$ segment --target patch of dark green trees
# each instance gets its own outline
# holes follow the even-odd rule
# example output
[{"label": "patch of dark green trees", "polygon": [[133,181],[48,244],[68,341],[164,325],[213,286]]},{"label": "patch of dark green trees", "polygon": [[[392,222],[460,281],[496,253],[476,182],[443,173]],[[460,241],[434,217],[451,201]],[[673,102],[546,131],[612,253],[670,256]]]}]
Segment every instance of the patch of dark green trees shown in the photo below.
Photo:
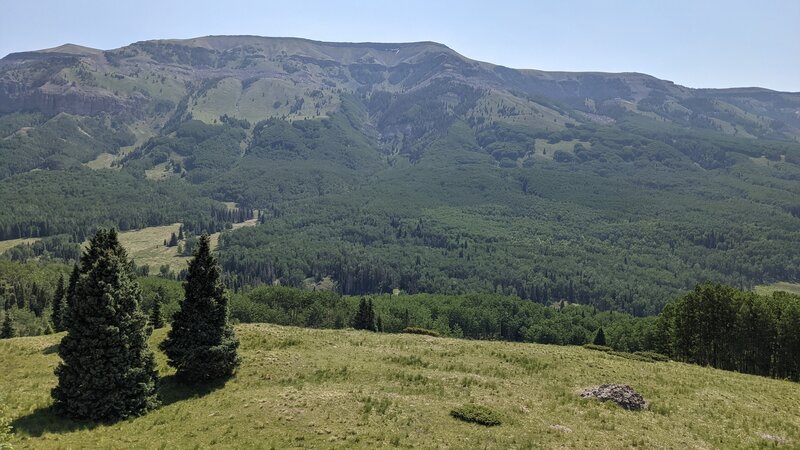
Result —
[{"label": "patch of dark green trees", "polygon": [[[135,279],[133,267],[114,230],[101,229],[96,233],[72,274],[64,299],[53,319],[57,326],[67,331],[58,348],[58,353],[62,360],[55,372],[59,382],[52,392],[55,411],[74,419],[101,421],[113,421],[141,415],[158,406],[158,376],[154,356],[147,343],[152,327],[163,325],[157,312],[152,315],[153,323],[148,324],[148,318],[141,309],[142,291]],[[228,299],[220,280],[216,261],[210,253],[209,238],[203,236],[191,262],[184,286],[185,294],[167,337],[160,347],[167,355],[169,364],[176,368],[176,378],[186,383],[195,384],[224,379],[231,376],[239,363],[238,342],[228,321]]]}]

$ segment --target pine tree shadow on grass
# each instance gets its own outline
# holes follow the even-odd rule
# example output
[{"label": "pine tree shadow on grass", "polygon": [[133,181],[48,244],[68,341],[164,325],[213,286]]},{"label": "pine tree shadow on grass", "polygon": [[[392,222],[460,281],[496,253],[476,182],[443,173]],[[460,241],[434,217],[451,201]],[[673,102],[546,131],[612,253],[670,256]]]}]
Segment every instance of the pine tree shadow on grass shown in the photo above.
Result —
[{"label": "pine tree shadow on grass", "polygon": [[181,401],[189,399],[202,397],[224,387],[229,379],[216,380],[208,383],[200,384],[187,384],[182,382],[174,375],[162,377],[159,382],[159,397],[162,407]]},{"label": "pine tree shadow on grass", "polygon": [[43,355],[53,354],[57,353],[59,348],[59,344],[57,343],[49,346],[45,348],[42,352]]},{"label": "pine tree shadow on grass", "polygon": [[13,420],[11,424],[13,432],[33,437],[39,437],[46,433],[67,433],[82,430],[90,430],[103,424],[102,422],[86,421],[78,421],[63,417],[56,412],[52,406],[38,408],[29,414]]},{"label": "pine tree shadow on grass", "polygon": [[[11,424],[13,432],[32,437],[40,437],[47,432],[56,434],[73,432],[83,430],[90,430],[99,426],[111,424],[110,422],[94,421],[79,421],[63,417],[56,412],[52,406],[41,407],[26,415],[13,420]],[[197,385],[191,385],[180,382],[173,374],[160,379],[158,396],[162,407],[184,400],[202,397],[224,387],[229,379],[224,379]]]}]

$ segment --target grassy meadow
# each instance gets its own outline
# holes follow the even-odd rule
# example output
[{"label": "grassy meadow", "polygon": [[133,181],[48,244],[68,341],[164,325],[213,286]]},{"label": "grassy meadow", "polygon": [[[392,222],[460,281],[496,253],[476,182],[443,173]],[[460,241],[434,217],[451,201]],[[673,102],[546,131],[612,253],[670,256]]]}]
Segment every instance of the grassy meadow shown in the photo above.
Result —
[{"label": "grassy meadow", "polygon": [[163,242],[170,239],[172,233],[178,234],[181,223],[175,223],[170,225],[144,228],[140,230],[128,231],[119,233],[119,239],[129,254],[139,266],[149,265],[154,274],[158,272],[160,266],[167,265],[174,271],[179,271],[187,266],[189,258],[178,255],[178,247],[166,247]]},{"label": "grassy meadow", "polygon": [[754,289],[755,292],[762,295],[770,295],[775,292],[787,292],[792,294],[796,294],[800,295],[800,284],[796,283],[782,282],[772,283],[774,284],[756,286]]},{"label": "grassy meadow", "polygon": [[[140,266],[149,265],[152,273],[157,273],[161,265],[168,265],[172,271],[177,272],[187,267],[190,257],[180,255],[177,247],[164,247],[164,241],[170,239],[172,233],[178,234],[181,223],[175,223],[170,225],[149,227],[138,230],[119,232],[119,239],[131,258]],[[231,229],[237,229],[250,226],[255,226],[257,222],[256,218],[244,222],[233,224]],[[214,233],[210,235],[212,249],[217,249],[220,233]],[[2,246],[0,246],[0,252],[2,252]]]},{"label": "grassy meadow", "polygon": [[[800,442],[800,394],[799,384],[672,362],[642,362],[584,348],[438,338],[416,335],[380,334],[347,330],[316,330],[259,324],[238,326],[243,363],[236,376],[224,385],[188,388],[176,384],[162,354],[157,353],[162,380],[160,394],[164,405],[145,416],[111,425],[71,422],[51,413],[49,392],[57,380],[52,372],[59,359],[54,350],[60,335],[13,339],[0,342],[0,396],[4,397],[14,430],[11,443],[17,448],[372,448],[403,447],[440,448],[771,448],[795,448]],[[625,383],[635,387],[650,403],[648,410],[629,412],[610,404],[581,399],[577,393],[583,388],[604,383]],[[486,406],[501,415],[502,425],[490,427],[456,421],[449,411],[469,403]],[[166,329],[155,331],[151,343],[152,349],[165,337]]]},{"label": "grassy meadow", "polygon": [[21,238],[17,239],[4,240],[0,241],[0,254],[1,254],[12,248],[22,244],[31,244],[37,241],[37,238]]}]

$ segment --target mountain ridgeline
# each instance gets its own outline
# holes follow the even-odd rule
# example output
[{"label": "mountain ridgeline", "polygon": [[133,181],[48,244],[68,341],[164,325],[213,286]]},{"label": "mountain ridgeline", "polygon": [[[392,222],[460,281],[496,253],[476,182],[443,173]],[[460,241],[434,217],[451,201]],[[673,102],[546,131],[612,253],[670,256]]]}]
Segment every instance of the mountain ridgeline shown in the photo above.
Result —
[{"label": "mountain ridgeline", "polygon": [[759,283],[800,280],[800,94],[759,89],[691,89],[638,73],[573,73],[518,70],[471,60],[438,43],[325,43],[301,39],[217,36],[185,40],[145,41],[107,52],[69,44],[48,50],[10,54],[0,61],[0,202],[0,239],[60,236],[78,242],[100,225],[127,229],[181,222],[196,233],[226,228],[226,202],[259,212],[259,225],[221,234],[218,257],[231,287],[277,282],[291,286],[329,285],[343,294],[387,293],[392,291],[449,293],[490,292],[550,303],[563,300],[644,315],[657,313],[669,299],[707,280],[747,288]]}]

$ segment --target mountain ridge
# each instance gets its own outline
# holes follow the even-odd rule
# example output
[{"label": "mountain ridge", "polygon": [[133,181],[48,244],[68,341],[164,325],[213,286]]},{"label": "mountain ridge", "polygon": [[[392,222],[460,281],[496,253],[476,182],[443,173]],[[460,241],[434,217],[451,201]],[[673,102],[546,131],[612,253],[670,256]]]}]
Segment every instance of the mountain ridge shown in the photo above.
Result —
[{"label": "mountain ridge", "polygon": [[615,76],[623,75],[640,76],[672,84],[678,87],[696,91],[741,91],[754,90],[790,94],[800,94],[800,91],[784,91],[758,86],[738,86],[722,88],[708,87],[696,87],[686,86],[639,71],[603,71],[595,70],[577,71],[547,70],[523,67],[512,67],[470,58],[458,52],[445,44],[433,41],[386,42],[370,41],[327,41],[291,36],[233,35],[208,35],[190,38],[168,38],[137,41],[121,47],[110,49],[99,49],[72,43],[66,43],[52,48],[12,52],[0,59],[16,59],[23,55],[33,53],[59,53],[81,55],[93,54],[121,50],[131,46],[150,43],[162,43],[189,46],[193,43],[208,43],[194,46],[218,50],[228,50],[236,46],[212,45],[207,42],[241,39],[251,39],[259,41],[294,41],[317,45],[335,47],[355,47],[378,48],[385,47],[390,48],[426,45],[445,49],[452,52],[460,57],[473,62],[524,72],[528,72],[540,75],[560,76],[564,77],[577,74]]},{"label": "mountain ridge", "polygon": [[[147,101],[140,96],[159,97],[142,86],[138,93],[112,88],[126,83],[97,80],[83,72],[87,80],[75,82],[74,72],[85,66],[92,72],[126,81],[123,77],[136,77],[145,70],[171,73],[176,80],[185,82],[229,78],[247,82],[257,78],[307,83],[310,89],[333,83],[340,88],[354,90],[381,86],[390,92],[399,89],[415,89],[436,78],[446,78],[475,87],[550,98],[562,102],[581,113],[598,114],[597,109],[631,108],[623,102],[632,102],[638,112],[648,112],[671,121],[688,122],[692,115],[709,115],[726,123],[720,127],[735,129],[737,120],[744,126],[770,128],[747,114],[766,117],[779,123],[781,130],[766,130],[762,137],[795,140],[800,136],[800,94],[757,88],[689,88],[639,72],[573,72],[510,68],[467,58],[445,45],[429,41],[402,43],[369,43],[324,42],[301,38],[276,38],[244,35],[240,36],[208,36],[186,39],[145,40],[111,50],[96,50],[69,44],[51,49],[9,54],[0,61],[0,109],[4,112],[41,109],[47,113],[70,112],[73,101],[58,102],[52,95],[74,96],[79,90],[93,107],[74,110],[82,114],[125,111],[140,115]],[[708,104],[688,106],[684,103],[699,98],[724,105]],[[25,85],[26,75],[39,81],[40,85]],[[262,118],[275,117],[267,111]],[[719,117],[734,115],[729,121]]]},{"label": "mountain ridge", "polygon": [[[195,233],[219,231],[230,224],[228,206],[261,211],[260,226],[221,234],[219,257],[233,284],[278,283],[298,287],[329,279],[340,293],[359,295],[400,289],[409,292],[497,292],[543,302],[564,300],[643,314],[657,313],[669,298],[708,280],[740,286],[800,280],[800,202],[800,95],[746,88],[720,91],[692,90],[644,74],[548,73],[518,70],[472,61],[438,44],[320,44],[310,40],[244,37],[204,37],[187,41],[146,41],[86,56],[63,53],[87,51],[72,46],[0,60],[0,200],[9,206],[0,216],[0,239],[68,235],[79,241],[101,223],[125,230],[180,222]],[[141,202],[143,192],[159,200]],[[108,204],[118,194],[123,200]]]}]

